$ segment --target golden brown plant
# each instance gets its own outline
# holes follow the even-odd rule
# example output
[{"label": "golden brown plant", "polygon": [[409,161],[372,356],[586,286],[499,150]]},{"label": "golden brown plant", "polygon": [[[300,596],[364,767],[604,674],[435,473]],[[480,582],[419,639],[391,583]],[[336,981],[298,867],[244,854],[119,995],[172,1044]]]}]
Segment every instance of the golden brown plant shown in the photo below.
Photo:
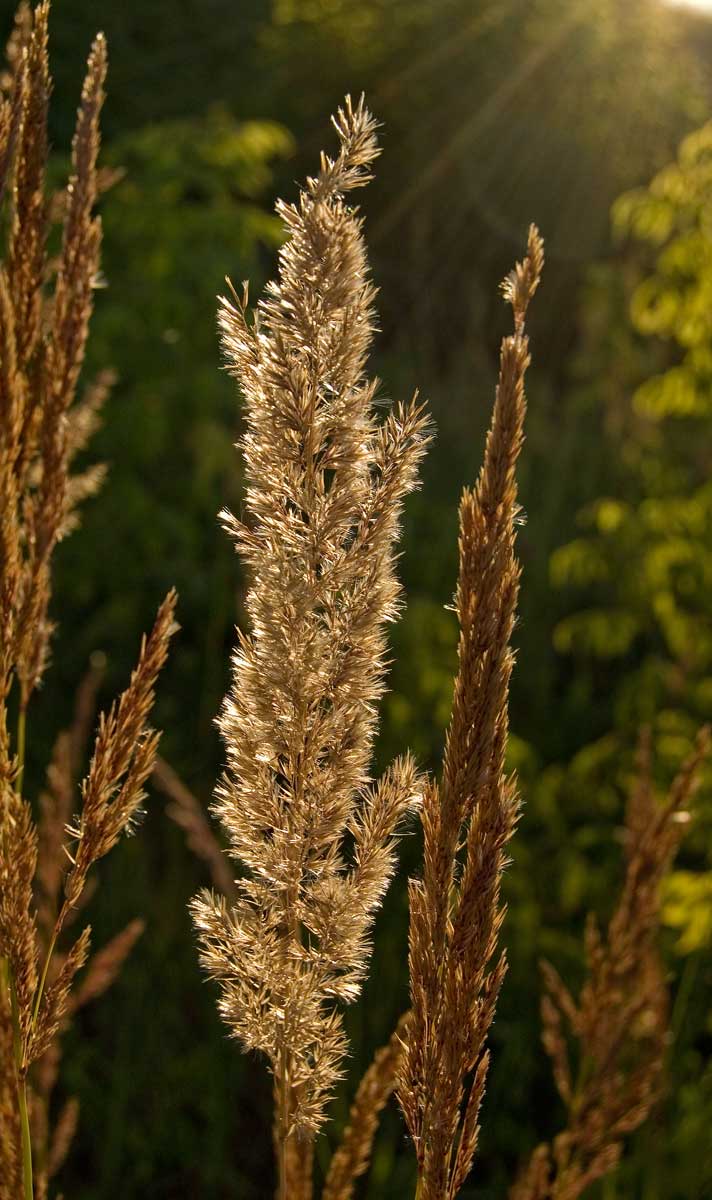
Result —
[{"label": "golden brown plant", "polygon": [[592,1183],[614,1169],[620,1159],[624,1137],[639,1127],[661,1097],[665,1056],[669,1043],[668,993],[656,944],[660,921],[660,886],[680,843],[690,816],[686,810],[694,794],[703,761],[709,756],[711,740],[707,727],[698,736],[696,747],[677,775],[663,804],[658,802],[652,783],[649,734],[644,734],[639,748],[637,782],[631,793],[626,820],[626,871],[621,893],[604,939],[594,919],[589,916],[585,939],[587,976],[576,1002],[551,963],[542,963],[545,989],[542,1001],[543,1043],[551,1060],[555,1083],[567,1111],[567,1126],[551,1143],[538,1146],[510,1193],[510,1200],[577,1200]]},{"label": "golden brown plant", "polygon": [[[66,950],[57,949],[61,933],[70,927],[85,903],[89,870],[132,825],[138,813],[158,740],[147,726],[156,678],[165,660],[169,638],[174,630],[174,593],[161,605],[153,630],[143,644],[138,665],[125,692],[100,722],[91,763],[81,787],[81,809],[72,826],[65,828],[58,818],[68,794],[58,790],[52,802],[45,794],[43,820],[38,831],[33,822],[31,806],[16,789],[5,788],[0,863],[0,950],[7,967],[2,999],[2,1041],[12,1043],[12,1054],[3,1062],[0,1083],[0,1151],[6,1159],[7,1176],[0,1177],[0,1196],[5,1200],[24,1194],[42,1196],[70,1141],[70,1109],[65,1112],[50,1142],[46,1112],[59,1061],[59,1036],[76,1010],[109,988],[143,926],[134,921],[91,960],[84,978],[75,986],[75,976],[88,958],[89,927]],[[50,786],[55,788],[62,750],[62,735],[50,774]],[[33,1172],[31,1131],[39,1158]]]},{"label": "golden brown plant", "polygon": [[[93,211],[100,183],[96,165],[107,50],[102,34],[96,38],[89,57],[72,150],[72,173],[62,203],[52,206],[47,194],[47,107],[51,87],[47,51],[49,3],[43,2],[33,11],[22,5],[10,45],[0,110],[0,182],[9,201],[7,252],[0,268],[0,1052],[0,1199],[43,1197],[70,1144],[77,1111],[74,1102],[65,1107],[51,1135],[46,1112],[59,1061],[59,1038],[73,1012],[108,988],[141,928],[135,922],[94,957],[80,986],[72,986],[89,953],[88,927],[65,949],[59,942],[87,900],[90,869],[133,824],[155,756],[157,737],[147,726],[156,682],[174,625],[175,594],[166,597],[127,690],[100,723],[90,767],[81,787],[80,813],[67,825],[76,807],[76,780],[82,745],[93,710],[91,680],[82,691],[73,729],[59,737],[42,797],[39,829],[23,787],[27,706],[46,669],[52,625],[49,617],[52,554],[57,544],[77,523],[77,506],[101,483],[101,468],[72,475],[72,463],[93,432],[111,378],[104,374],[76,400],[99,262],[100,224]],[[47,242],[53,207],[62,217],[61,247],[56,265],[47,257]]]},{"label": "golden brown plant", "polygon": [[522,443],[525,412],[524,376],[530,360],[524,325],[528,305],[539,283],[543,262],[543,244],[534,226],[529,232],[528,255],[506,279],[502,289],[514,312],[515,332],[502,343],[499,381],[482,471],[475,489],[465,491],[460,506],[460,565],[455,607],[460,625],[459,664],[441,783],[428,783],[423,802],[424,863],[422,879],[410,882],[410,971],[412,1016],[399,1081],[399,1098],[418,1156],[418,1200],[450,1200],[458,1193],[469,1171],[476,1146],[479,1110],[489,1061],[485,1043],[505,970],[504,954],[494,961],[503,913],[499,897],[507,845],[517,821],[518,803],[514,782],[503,773],[508,723],[507,696],[513,656],[510,644],[519,584],[519,569],[514,552],[517,507],[515,469]]},{"label": "golden brown plant", "polygon": [[363,104],[347,101],[333,121],[341,144],[335,159],[323,155],[318,175],[308,180],[296,205],[277,205],[289,236],[280,254],[279,275],[249,324],[246,294],[222,302],[220,321],[228,363],[241,385],[246,400],[247,430],[242,442],[248,480],[245,506],[250,526],[223,514],[251,577],[246,602],[252,632],[240,635],[234,659],[234,683],[219,720],[229,763],[215,803],[233,857],[244,868],[235,904],[205,892],[192,903],[205,968],[221,985],[220,1012],[235,1037],[266,1056],[275,1078],[280,1197],[299,1195],[310,1172],[311,1144],[342,1068],[346,1045],[340,1008],[357,997],[367,967],[371,926],[394,867],[394,841],[401,819],[416,803],[421,785],[410,757],[397,761],[376,785],[368,780],[378,699],[384,688],[386,625],[398,612],[400,589],[394,573],[394,548],[404,496],[413,488],[426,441],[424,413],[415,401],[376,421],[373,404],[377,384],[363,374],[374,327],[373,298],[359,216],[345,203],[344,194],[367,183],[377,150],[374,121]]}]

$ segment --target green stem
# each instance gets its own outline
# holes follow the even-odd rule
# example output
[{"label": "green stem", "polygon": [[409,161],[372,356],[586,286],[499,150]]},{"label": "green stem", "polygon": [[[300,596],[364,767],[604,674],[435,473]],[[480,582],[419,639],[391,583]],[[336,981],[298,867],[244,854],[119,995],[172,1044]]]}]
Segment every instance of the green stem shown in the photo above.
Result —
[{"label": "green stem", "polygon": [[53,932],[46,955],[40,980],[36,991],[33,1009],[31,1026],[33,1030],[37,1022],[40,1006],[44,991],[51,959],[56,945],[57,938],[59,931],[59,923],[57,923]]},{"label": "green stem", "polygon": [[18,1099],[21,1135],[23,1190],[24,1200],[34,1200],[32,1150],[26,1087],[26,1075],[22,1062],[21,1042],[18,1001],[15,983],[12,973],[8,968],[9,972],[13,1035],[13,1045]]},{"label": "green stem", "polygon": [[700,964],[700,954],[687,957],[681,977],[670,1021],[670,1028],[675,1044],[683,1025],[688,1004],[697,976]]},{"label": "green stem", "polygon": [[18,795],[22,794],[24,779],[25,753],[26,747],[26,708],[21,707],[18,715],[17,730],[17,754],[18,768],[15,786],[15,789]]},{"label": "green stem", "polygon": [[[32,1146],[27,1099],[26,1074],[23,1062],[19,1009],[16,985],[10,962],[3,958],[0,962],[0,986],[5,991],[9,991],[12,1024],[13,1052],[20,1124],[23,1190],[23,1200],[34,1200]],[[24,775],[26,740],[26,708],[22,705],[18,714],[17,733],[17,756],[18,768],[15,783],[15,790],[18,796],[22,794]],[[4,849],[8,850],[5,844],[6,831],[4,825],[2,830]]]}]

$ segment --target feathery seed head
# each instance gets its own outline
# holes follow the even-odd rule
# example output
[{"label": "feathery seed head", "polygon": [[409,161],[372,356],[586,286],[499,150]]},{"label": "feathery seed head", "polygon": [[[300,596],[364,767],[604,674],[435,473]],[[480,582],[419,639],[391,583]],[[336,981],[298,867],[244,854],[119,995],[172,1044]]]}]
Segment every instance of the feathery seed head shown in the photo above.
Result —
[{"label": "feathery seed head", "polygon": [[322,156],[319,174],[307,181],[296,203],[276,206],[289,234],[279,256],[279,274],[249,320],[246,287],[221,301],[219,319],[226,359],[245,396],[246,430],[241,444],[247,475],[246,522],[222,515],[248,571],[249,634],[240,634],[233,661],[234,683],[218,720],[227,751],[227,770],[214,803],[234,857],[246,871],[233,907],[204,895],[193,902],[205,967],[222,982],[222,1014],[245,1048],[262,1050],[287,1091],[280,1118],[284,1135],[317,1130],[346,1050],[338,1004],[356,998],[366,969],[371,925],[394,866],[394,833],[421,790],[412,760],[399,760],[376,786],[368,778],[379,696],[383,693],[386,658],[385,623],[397,616],[400,600],[394,549],[404,497],[413,487],[427,440],[427,422],[422,405],[396,406],[380,424],[374,414],[375,383],[364,377],[375,319],[361,220],[345,196],[368,181],[377,150],[374,121],[361,99],[355,107],[349,97],[332,121],[340,141],[336,157]]}]

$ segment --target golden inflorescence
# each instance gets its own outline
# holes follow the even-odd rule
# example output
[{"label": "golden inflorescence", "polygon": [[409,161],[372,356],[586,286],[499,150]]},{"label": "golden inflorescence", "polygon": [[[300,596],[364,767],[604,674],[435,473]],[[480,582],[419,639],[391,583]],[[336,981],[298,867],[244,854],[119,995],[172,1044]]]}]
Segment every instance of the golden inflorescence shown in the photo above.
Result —
[{"label": "golden inflorescence", "polygon": [[[0,1198],[44,1197],[70,1146],[77,1118],[77,1103],[69,1099],[51,1128],[49,1104],[61,1057],[61,1038],[76,1010],[108,989],[143,927],[137,919],[90,959],[90,928],[66,939],[88,896],[89,871],[135,821],[153,765],[158,737],[148,726],[156,682],[174,627],[175,594],[170,593],[162,605],[126,691],[100,720],[89,770],[77,791],[77,777],[95,708],[96,670],[83,683],[71,727],[58,737],[39,804],[39,822],[24,792],[24,751],[30,702],[46,670],[53,627],[50,617],[52,552],[78,522],[78,506],[102,483],[102,467],[73,473],[73,462],[93,434],[111,379],[105,372],[77,396],[99,265],[101,226],[94,210],[100,184],[97,159],[107,57],[104,37],[97,36],[89,56],[72,149],[72,172],[65,191],[53,199],[47,194],[47,111],[51,85],[47,52],[49,3],[41,3],[33,12],[21,5],[8,55],[9,68],[0,105],[0,185],[8,213],[8,245],[0,271]],[[48,257],[47,240],[55,220],[61,220],[61,246],[56,264]],[[89,962],[81,981],[75,976]]]}]

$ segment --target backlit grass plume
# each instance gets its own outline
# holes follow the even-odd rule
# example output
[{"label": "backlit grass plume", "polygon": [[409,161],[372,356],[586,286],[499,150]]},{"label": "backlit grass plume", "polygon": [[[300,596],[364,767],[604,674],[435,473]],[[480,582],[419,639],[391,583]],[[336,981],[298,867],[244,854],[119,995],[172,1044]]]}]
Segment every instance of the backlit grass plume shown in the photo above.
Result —
[{"label": "backlit grass plume", "polygon": [[[71,175],[64,193],[52,202],[47,186],[47,117],[51,85],[47,52],[49,4],[43,1],[32,11],[22,4],[10,45],[0,100],[0,179],[7,244],[0,270],[0,1200],[41,1200],[71,1141],[77,1106],[65,1108],[52,1133],[47,1108],[59,1061],[59,1039],[74,1011],[109,986],[140,930],[134,923],[94,957],[81,983],[74,979],[89,956],[89,928],[69,937],[70,928],[87,898],[90,869],[134,823],[156,752],[157,736],[148,726],[155,686],[173,630],[174,593],[164,600],[126,691],[100,722],[89,770],[77,790],[78,738],[70,732],[59,737],[40,807],[39,827],[23,779],[28,707],[47,667],[52,626],[50,611],[53,550],[78,521],[78,507],[101,483],[101,468],[73,474],[73,461],[93,433],[109,381],[105,374],[77,397],[99,265],[101,226],[97,216],[99,128],[107,61],[105,39],[98,34],[90,52],[73,141]],[[51,225],[61,218],[60,248],[55,261],[47,252]]]},{"label": "backlit grass plume", "polygon": [[513,310],[516,331],[502,343],[499,381],[482,471],[475,489],[465,491],[460,506],[460,563],[455,607],[460,627],[459,663],[441,781],[428,783],[423,800],[424,865],[422,877],[410,886],[410,969],[412,1016],[400,1072],[399,1097],[418,1156],[418,1200],[450,1200],[458,1193],[469,1171],[476,1146],[479,1110],[489,1061],[485,1044],[505,970],[504,954],[496,959],[498,932],[504,915],[499,898],[507,845],[519,814],[514,782],[503,773],[508,726],[508,690],[513,658],[510,644],[519,585],[519,569],[514,550],[517,509],[515,469],[522,444],[526,406],[523,382],[530,357],[524,323],[528,305],[539,283],[543,262],[543,244],[534,226],[529,233],[528,256],[503,283],[504,293]]},{"label": "backlit grass plume", "polygon": [[251,632],[241,633],[234,659],[234,682],[218,720],[227,751],[227,770],[214,806],[229,840],[229,852],[242,869],[237,903],[205,892],[192,903],[205,969],[221,983],[220,1011],[244,1049],[264,1053],[274,1074],[281,1196],[294,1200],[308,1187],[310,1143],[321,1124],[347,1049],[340,1008],[357,997],[367,968],[370,928],[394,867],[394,839],[401,819],[416,802],[420,785],[411,759],[398,760],[375,785],[369,777],[377,701],[383,690],[386,661],[385,623],[397,616],[400,589],[394,573],[394,550],[403,498],[414,486],[427,439],[424,412],[416,402],[391,410],[380,423],[373,412],[377,382],[365,379],[366,358],[374,329],[373,298],[359,216],[343,197],[368,182],[377,150],[374,121],[365,107],[348,99],[333,121],[341,145],[335,159],[323,155],[318,176],[308,179],[297,203],[277,205],[289,236],[280,254],[279,275],[249,323],[246,295],[221,302],[220,321],[227,360],[245,395],[247,429],[241,443],[247,474],[246,523],[223,514],[251,579],[246,601]]}]

